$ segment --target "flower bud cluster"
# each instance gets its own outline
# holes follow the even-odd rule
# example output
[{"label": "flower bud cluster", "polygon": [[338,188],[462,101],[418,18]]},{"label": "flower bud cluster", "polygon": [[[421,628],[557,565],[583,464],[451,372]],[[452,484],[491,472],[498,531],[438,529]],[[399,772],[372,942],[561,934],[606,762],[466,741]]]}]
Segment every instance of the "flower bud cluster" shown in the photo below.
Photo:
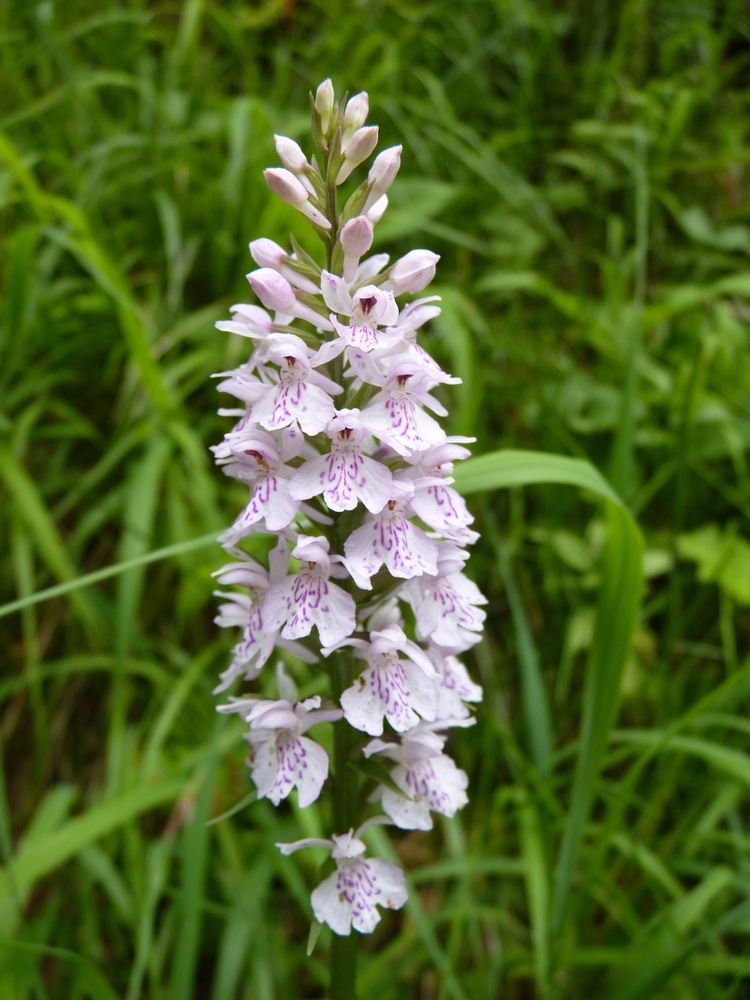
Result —
[{"label": "flower bud cluster", "polygon": [[[413,250],[391,265],[385,253],[366,257],[400,164],[401,146],[382,151],[341,213],[336,202],[338,186],[374,151],[378,128],[365,125],[370,106],[365,93],[337,106],[331,81],[324,81],[313,99],[313,133],[324,169],[291,139],[277,135],[276,148],[284,166],[264,172],[271,191],[309,217],[326,247],[326,267],[263,238],[249,244],[257,268],[247,278],[261,305],[237,304],[218,328],[252,340],[250,356],[234,370],[221,373],[218,389],[238,400],[236,408],[219,412],[237,419],[213,452],[224,472],[248,487],[247,504],[220,539],[233,560],[216,573],[223,602],[216,623],[242,630],[217,690],[224,691],[238,679],[254,680],[278,648],[326,670],[337,656],[350,663],[350,683],[335,701],[317,696],[301,700],[282,667],[277,668],[277,701],[244,694],[219,710],[239,713],[248,726],[249,764],[259,794],[277,805],[296,787],[302,808],[317,800],[330,772],[326,750],[306,733],[321,722],[353,727],[373,781],[369,802],[378,802],[385,815],[373,818],[406,829],[430,830],[435,812],[450,817],[467,803],[467,777],[444,751],[449,729],[474,724],[470,709],[483,695],[457,657],[480,640],[486,600],[464,572],[468,546],[477,539],[465,502],[452,486],[453,464],[469,456],[468,439],[448,436],[436,417],[448,415],[435,390],[456,383],[417,342],[417,330],[441,312],[434,294],[399,303],[400,296],[422,293],[434,277],[439,256],[424,249]],[[376,905],[399,908],[406,898],[402,871],[385,861],[364,858],[365,846],[358,836],[372,818],[357,830],[337,830],[331,840],[281,845],[285,853],[313,843],[329,846],[337,870],[312,893],[314,915],[337,933],[371,932],[380,918]],[[275,536],[266,565],[245,554],[241,540],[258,531]]]}]

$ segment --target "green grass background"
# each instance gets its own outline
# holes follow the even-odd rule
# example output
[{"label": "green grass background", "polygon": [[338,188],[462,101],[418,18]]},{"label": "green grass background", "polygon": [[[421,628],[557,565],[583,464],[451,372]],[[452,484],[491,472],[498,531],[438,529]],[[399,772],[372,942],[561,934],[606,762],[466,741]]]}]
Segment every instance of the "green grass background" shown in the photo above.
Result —
[{"label": "green grass background", "polygon": [[[260,171],[275,162],[273,131],[306,141],[308,90],[329,74],[340,92],[367,89],[383,146],[403,142],[403,166],[375,247],[397,254],[422,245],[439,251],[443,311],[423,342],[464,383],[448,393],[451,432],[477,436],[476,453],[522,447],[587,459],[601,470],[638,520],[645,544],[643,604],[621,681],[606,659],[627,634],[628,612],[608,582],[630,553],[593,493],[558,484],[476,492],[470,499],[483,535],[469,568],[490,599],[486,640],[465,658],[487,694],[475,728],[450,740],[472,783],[470,807],[429,834],[396,834],[392,843],[412,875],[411,904],[363,942],[359,989],[366,1000],[741,998],[750,995],[750,529],[748,320],[750,316],[750,11],[745,1],[360,0],[172,0],[4,0],[0,10],[0,600],[7,602],[105,566],[222,529],[237,513],[243,492],[212,469],[206,447],[224,432],[210,375],[239,362],[243,345],[212,328],[232,302],[247,300],[248,239],[295,234],[313,249],[300,215],[270,197]],[[207,827],[251,792],[239,724],[216,716],[212,687],[230,646],[212,623],[211,573],[222,557],[209,545],[0,618],[0,852],[0,995],[4,999],[292,1000],[325,996],[327,933],[306,958],[310,890],[318,879],[315,851],[281,859],[273,842],[324,830],[328,807],[250,805]],[[572,794],[579,739],[601,743],[602,766],[583,766]],[[320,675],[295,666],[304,692],[319,690]],[[563,863],[572,828],[578,822],[580,850]],[[615,730],[607,713],[620,695]]]}]

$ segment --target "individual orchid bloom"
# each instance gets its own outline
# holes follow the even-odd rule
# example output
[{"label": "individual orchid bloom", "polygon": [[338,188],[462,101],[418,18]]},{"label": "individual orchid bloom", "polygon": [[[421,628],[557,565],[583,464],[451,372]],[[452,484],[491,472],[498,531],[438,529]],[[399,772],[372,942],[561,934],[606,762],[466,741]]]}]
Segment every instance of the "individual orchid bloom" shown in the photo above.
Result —
[{"label": "individual orchid bloom", "polygon": [[300,501],[293,498],[289,491],[289,481],[294,473],[293,469],[285,464],[285,460],[299,452],[289,448],[280,450],[271,435],[260,430],[242,437],[241,443],[231,448],[236,461],[224,466],[224,473],[250,485],[252,491],[249,503],[232,525],[220,538],[220,542],[233,544],[253,530],[253,526],[263,520],[268,531],[277,531],[287,527],[299,511]]},{"label": "individual orchid bloom", "polygon": [[287,649],[307,662],[314,662],[316,657],[300,644],[280,635],[281,625],[270,612],[267,602],[269,587],[285,578],[289,554],[286,542],[282,539],[269,555],[270,571],[242,553],[243,561],[225,566],[215,574],[222,585],[236,584],[248,588],[248,595],[229,592],[218,592],[220,596],[228,598],[228,603],[221,606],[216,622],[221,626],[239,626],[244,630],[240,642],[233,648],[233,657],[228,668],[221,674],[216,693],[225,690],[241,675],[249,680],[256,678],[276,646]]},{"label": "individual orchid bloom", "polygon": [[396,295],[407,293],[416,293],[423,290],[434,278],[439,255],[427,250],[412,250],[395,263],[388,274],[388,278],[383,287],[391,291]]},{"label": "individual orchid bloom", "polygon": [[354,510],[360,501],[371,511],[379,511],[386,504],[394,489],[391,472],[386,466],[362,454],[362,446],[364,434],[358,409],[343,409],[337,413],[326,429],[331,441],[331,449],[329,453],[307,461],[295,471],[290,487],[291,496],[299,500],[308,499],[321,493],[329,509],[335,511]]},{"label": "individual orchid bloom", "polygon": [[437,719],[470,719],[470,713],[466,703],[473,704],[481,702],[483,697],[482,687],[472,681],[464,664],[455,655],[445,655],[445,651],[434,644],[429,644],[426,651],[434,665],[438,676],[436,715]]},{"label": "individual orchid bloom", "polygon": [[[356,655],[367,659],[368,665],[352,686],[342,693],[341,704],[347,722],[355,728],[372,736],[382,736],[384,717],[397,732],[404,732],[419,724],[420,718],[434,721],[437,698],[435,669],[431,661],[417,644],[408,639],[398,625],[391,625],[381,631],[371,631],[369,641],[355,638],[341,642],[354,647]],[[331,647],[323,650],[324,655],[330,655]]]},{"label": "individual orchid bloom", "polygon": [[297,573],[287,576],[270,587],[264,602],[272,624],[282,628],[281,637],[294,640],[309,635],[316,625],[322,645],[329,646],[338,643],[354,631],[356,611],[354,601],[348,593],[330,581],[331,562],[328,539],[322,536],[310,536],[300,535],[291,555],[301,562]]},{"label": "individual orchid bloom", "polygon": [[367,846],[358,838],[361,829],[340,835],[333,834],[332,840],[309,838],[294,843],[277,845],[285,856],[307,846],[323,846],[329,848],[337,869],[312,892],[311,899],[314,916],[319,923],[328,925],[338,935],[349,936],[352,926],[360,933],[371,933],[381,918],[376,906],[399,910],[407,900],[404,873],[399,867],[383,859],[363,857]]},{"label": "individual orchid bloom", "polygon": [[280,365],[280,379],[278,385],[270,388],[263,394],[253,408],[253,416],[265,430],[280,430],[296,420],[305,434],[315,435],[323,431],[336,414],[331,396],[342,392],[341,387],[319,372],[315,371],[315,366],[329,359],[330,353],[312,352],[299,337],[291,334],[271,334],[268,339],[268,358]]},{"label": "individual orchid bloom", "polygon": [[[321,276],[321,288],[326,305],[332,310],[330,318],[332,325],[347,345],[360,348],[366,352],[379,348],[392,347],[403,339],[404,332],[394,325],[398,321],[399,310],[392,293],[383,291],[373,284],[358,288],[351,296],[343,279],[324,270]],[[351,318],[349,324],[342,324],[336,317],[337,313]]]},{"label": "individual orchid bloom", "polygon": [[321,722],[338,720],[343,715],[340,709],[321,710],[321,698],[316,696],[294,705],[287,700],[259,701],[250,706],[245,718],[250,725],[250,730],[246,737],[251,747],[247,760],[260,798],[268,798],[275,805],[288,796],[293,787],[297,787],[300,807],[304,808],[316,800],[328,775],[328,755],[321,746],[303,734],[312,726]]},{"label": "individual orchid bloom", "polygon": [[442,536],[460,544],[473,544],[479,536],[468,527],[475,520],[469,512],[464,499],[451,485],[450,475],[453,469],[453,460],[468,457],[468,450],[450,442],[417,454],[406,459],[412,466],[400,474],[405,478],[409,478],[414,485],[415,492],[410,502],[411,509],[422,521]]},{"label": "individual orchid bloom", "polygon": [[434,732],[418,727],[402,736],[399,743],[388,742],[378,739],[373,740],[364,747],[363,752],[367,758],[377,753],[398,763],[390,773],[391,778],[404,794],[400,795],[391,788],[381,786],[378,793],[384,811],[400,829],[431,830],[433,825],[431,811],[450,817],[467,803],[468,776],[460,770],[451,758],[442,752],[446,738]]},{"label": "individual orchid bloom", "polygon": [[432,416],[426,413],[423,407],[428,406],[434,411],[444,415],[444,407],[429,394],[432,382],[419,359],[402,356],[394,359],[382,389],[362,412],[362,422],[368,430],[402,456],[407,456],[416,451],[422,451],[446,441],[446,433]]},{"label": "individual orchid bloom", "polygon": [[421,640],[431,639],[436,644],[454,652],[464,651],[479,641],[486,614],[480,607],[488,602],[476,585],[461,572],[467,554],[450,543],[441,543],[438,561],[438,574],[432,577],[426,575],[409,580],[403,585],[403,593],[415,613],[417,637]]},{"label": "individual orchid bloom", "polygon": [[410,521],[407,512],[411,497],[407,496],[401,499],[390,499],[379,513],[366,515],[364,524],[349,535],[345,543],[345,565],[360,588],[369,590],[372,586],[370,579],[384,564],[392,577],[407,579],[424,574],[437,574],[438,546],[418,527]]}]

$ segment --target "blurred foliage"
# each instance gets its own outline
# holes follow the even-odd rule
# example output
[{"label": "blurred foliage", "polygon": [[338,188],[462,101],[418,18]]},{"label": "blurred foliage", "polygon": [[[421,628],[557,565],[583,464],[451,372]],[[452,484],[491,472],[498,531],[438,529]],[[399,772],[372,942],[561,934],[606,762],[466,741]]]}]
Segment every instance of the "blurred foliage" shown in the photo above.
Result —
[{"label": "blurred foliage", "polygon": [[[451,431],[477,435],[476,453],[519,446],[587,458],[602,470],[638,518],[646,540],[644,606],[623,680],[617,730],[613,731],[564,909],[551,915],[555,864],[570,802],[588,652],[595,634],[604,520],[588,496],[564,485],[517,488],[472,499],[484,537],[469,565],[491,601],[486,640],[466,660],[487,691],[476,728],[451,741],[474,789],[470,806],[455,820],[394,840],[414,882],[409,910],[388,916],[364,944],[359,988],[368,1000],[495,998],[723,999],[746,996],[750,977],[750,726],[745,718],[750,690],[750,484],[747,454],[750,437],[750,195],[748,173],[750,25],[746,0],[605,0],[329,1],[275,0],[6,0],[0,7],[0,588],[5,602],[86,572],[224,527],[243,496],[211,468],[207,448],[224,430],[209,376],[238,362],[242,346],[212,329],[231,303],[247,299],[248,239],[307,237],[294,211],[270,198],[260,172],[275,161],[272,133],[305,136],[307,91],[329,74],[340,91],[367,88],[383,145],[404,142],[404,163],[377,245],[396,254],[424,244],[441,253],[442,316],[427,335],[429,349],[465,382],[450,393]],[[272,843],[318,831],[324,809],[253,804],[208,827],[250,792],[240,728],[216,716],[211,690],[231,641],[212,626],[211,575],[221,556],[210,547],[122,574],[114,580],[2,618],[0,838],[0,995],[4,998],[279,1000],[325,995],[327,936],[305,957],[316,860],[279,857]],[[534,764],[535,707],[521,681],[537,664],[544,680],[554,749],[548,774]],[[316,675],[294,665],[305,693],[315,690]]]}]

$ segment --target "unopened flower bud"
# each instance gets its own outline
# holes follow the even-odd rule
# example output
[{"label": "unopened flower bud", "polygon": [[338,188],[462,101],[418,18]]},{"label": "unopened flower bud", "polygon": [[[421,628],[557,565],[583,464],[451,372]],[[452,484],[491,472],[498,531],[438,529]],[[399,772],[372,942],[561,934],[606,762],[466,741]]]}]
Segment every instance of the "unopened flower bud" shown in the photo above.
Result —
[{"label": "unopened flower bud", "polygon": [[308,162],[303,151],[297,142],[288,137],[280,135],[274,135],[275,147],[280,160],[285,168],[295,173],[302,171],[308,166]]},{"label": "unopened flower bud", "polygon": [[417,249],[409,252],[395,264],[391,270],[387,281],[382,287],[387,290],[391,290],[397,295],[407,292],[412,293],[418,292],[425,288],[435,276],[436,266],[440,256],[424,249]]},{"label": "unopened flower bud", "polygon": [[282,168],[269,168],[264,171],[264,176],[271,191],[283,200],[299,210],[318,225],[327,229],[331,228],[331,224],[308,200],[308,192],[300,181],[289,170]]},{"label": "unopened flower bud", "polygon": [[372,245],[374,233],[372,225],[366,217],[360,215],[350,220],[341,231],[340,240],[345,254],[353,256],[360,257],[368,251]]},{"label": "unopened flower bud", "polygon": [[270,239],[265,238],[261,238],[251,242],[249,245],[250,252],[253,259],[261,268],[266,268],[277,269],[287,255],[283,248]]},{"label": "unopened flower bud", "polygon": [[266,308],[283,313],[289,314],[296,304],[296,298],[292,286],[285,278],[269,267],[263,267],[248,274],[247,278],[253,290]]},{"label": "unopened flower bud", "polygon": [[366,214],[379,198],[383,194],[390,188],[400,168],[400,160],[402,149],[401,144],[382,151],[376,158],[368,174],[368,183],[370,187],[370,191],[364,207],[364,211]]},{"label": "unopened flower bud", "polygon": [[344,279],[347,283],[351,283],[355,277],[359,259],[363,254],[367,253],[372,245],[374,233],[372,223],[364,216],[360,215],[350,220],[341,230],[340,239],[344,255]]},{"label": "unopened flower bud", "polygon": [[362,127],[367,119],[369,111],[369,100],[367,92],[361,92],[348,101],[345,112],[342,140],[342,151],[346,149],[352,137],[357,130]]},{"label": "unopened flower bud", "polygon": [[315,108],[321,119],[321,128],[324,135],[328,130],[329,122],[334,103],[334,90],[331,79],[327,78],[317,88],[315,100]]},{"label": "unopened flower bud", "polygon": [[316,294],[320,291],[319,286],[297,271],[289,262],[294,260],[283,248],[270,239],[262,238],[249,243],[249,248],[254,261],[262,268],[270,268],[278,272],[291,283],[293,287],[311,294]]},{"label": "unopened flower bud", "polygon": [[388,206],[389,199],[387,195],[383,194],[376,200],[366,212],[366,216],[370,222],[374,225],[379,222]]},{"label": "unopened flower bud", "polygon": [[378,140],[378,126],[367,126],[357,130],[351,138],[344,153],[344,159],[336,179],[336,185],[343,183],[354,168],[368,158],[375,148]]}]

